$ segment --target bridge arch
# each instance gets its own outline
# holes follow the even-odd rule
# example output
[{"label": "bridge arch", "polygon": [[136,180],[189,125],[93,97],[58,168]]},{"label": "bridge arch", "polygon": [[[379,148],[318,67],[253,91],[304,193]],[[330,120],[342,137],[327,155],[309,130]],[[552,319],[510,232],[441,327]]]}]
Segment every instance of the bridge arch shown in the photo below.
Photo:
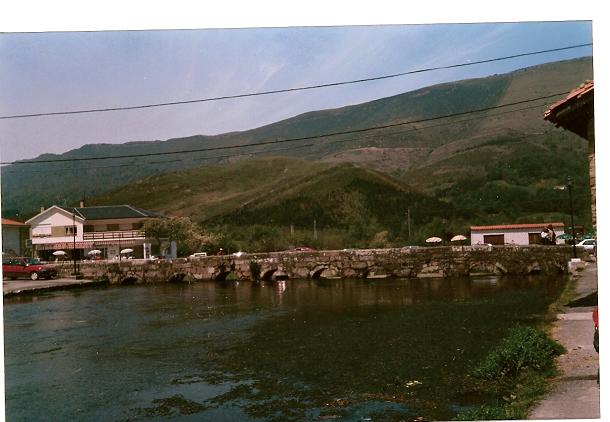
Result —
[{"label": "bridge arch", "polygon": [[178,283],[183,282],[186,275],[185,273],[174,273],[168,280],[169,283]]},{"label": "bridge arch", "polygon": [[266,281],[271,281],[272,277],[277,270],[279,270],[276,268],[273,268],[266,270],[261,273],[261,280]]},{"label": "bridge arch", "polygon": [[289,275],[284,271],[283,270],[279,270],[274,273],[274,278],[279,281],[282,280],[287,280],[289,279]]},{"label": "bridge arch", "polygon": [[225,281],[229,275],[233,271],[229,270],[220,270],[213,277],[215,281]]},{"label": "bridge arch", "polygon": [[120,285],[133,285],[139,282],[139,281],[138,277],[131,275],[130,275],[121,279]]},{"label": "bridge arch", "polygon": [[312,279],[319,279],[321,278],[321,274],[326,270],[328,270],[328,267],[326,266],[316,266],[310,273],[310,275]]}]

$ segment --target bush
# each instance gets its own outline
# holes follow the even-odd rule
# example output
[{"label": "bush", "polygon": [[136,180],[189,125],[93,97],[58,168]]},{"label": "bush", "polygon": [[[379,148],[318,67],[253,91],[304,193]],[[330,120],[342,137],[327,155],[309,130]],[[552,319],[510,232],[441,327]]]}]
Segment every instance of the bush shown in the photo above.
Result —
[{"label": "bush", "polygon": [[545,333],[531,327],[519,326],[509,332],[508,336],[485,358],[473,372],[476,377],[490,380],[508,377],[516,377],[522,369],[529,368],[541,371],[553,369],[554,357],[566,352],[563,347],[547,337]]},{"label": "bush", "polygon": [[252,260],[249,264],[249,267],[251,275],[251,279],[256,282],[259,281],[260,277],[260,273],[261,269],[260,264],[256,261]]},{"label": "bush", "polygon": [[512,419],[508,413],[506,406],[498,405],[484,405],[477,408],[470,409],[466,411],[460,413],[456,416],[454,420],[465,421],[488,420],[503,420]]}]

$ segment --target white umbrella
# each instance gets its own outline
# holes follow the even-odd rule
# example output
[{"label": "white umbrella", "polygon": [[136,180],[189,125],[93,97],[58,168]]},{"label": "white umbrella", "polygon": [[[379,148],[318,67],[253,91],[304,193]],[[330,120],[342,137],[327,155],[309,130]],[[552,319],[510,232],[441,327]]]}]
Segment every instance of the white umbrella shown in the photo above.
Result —
[{"label": "white umbrella", "polygon": [[442,239],[438,237],[431,237],[427,239],[424,241],[427,243],[435,243],[442,242]]},{"label": "white umbrella", "polygon": [[468,239],[465,236],[461,235],[455,235],[457,236],[453,236],[451,239],[452,242],[457,241],[462,241]]},{"label": "white umbrella", "polygon": [[132,253],[133,251],[133,249],[129,248],[127,248],[120,251],[121,254],[125,254]]},{"label": "white umbrella", "polygon": [[99,250],[95,249],[90,251],[89,250],[88,255],[100,254],[102,252]]},{"label": "white umbrella", "polygon": [[53,251],[52,255],[57,256],[66,255],[66,252],[61,250],[59,250],[54,252]]}]

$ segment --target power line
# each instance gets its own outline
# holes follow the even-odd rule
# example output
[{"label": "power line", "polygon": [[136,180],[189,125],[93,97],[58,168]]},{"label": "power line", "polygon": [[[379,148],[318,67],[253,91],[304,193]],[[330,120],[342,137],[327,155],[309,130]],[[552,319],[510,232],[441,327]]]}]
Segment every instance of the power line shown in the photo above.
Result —
[{"label": "power line", "polygon": [[[417,131],[450,125],[458,124],[518,112],[537,108],[548,105],[544,103],[536,105],[479,116],[431,125],[388,133],[383,134],[387,136],[394,136]],[[267,150],[246,152],[234,154],[216,155],[207,157],[191,158],[192,161],[200,161],[251,155],[268,154],[276,152],[288,151],[315,146],[315,142],[307,144],[285,148],[271,149]],[[130,167],[137,165],[145,165],[164,164],[176,162],[183,162],[185,159],[173,159],[169,160],[142,162],[139,163],[134,161],[125,164],[121,164],[104,166],[88,166],[86,170],[95,169],[100,169]],[[51,173],[74,170],[83,171],[82,167],[62,167],[53,169],[28,171],[30,173]],[[325,144],[352,142],[378,137],[379,133],[355,138],[332,140]],[[18,173],[17,171],[9,170],[4,173]],[[256,147],[256,144],[251,145]]]},{"label": "power line", "polygon": [[[184,159],[173,159],[171,160],[140,162],[140,163],[133,161],[128,163],[104,166],[89,166],[85,168],[79,167],[65,167],[42,170],[36,170],[28,171],[28,173],[50,173],[70,171],[77,171],[81,172],[85,170],[96,169],[104,169],[113,168],[132,167],[138,165],[144,165],[165,164],[175,162],[184,162]],[[260,151],[251,151],[234,154],[218,155],[206,157],[194,158],[190,159],[193,161],[200,161],[217,159],[222,158],[231,158],[240,156],[244,156],[275,153],[275,152],[290,151],[297,149],[310,147],[316,145],[313,143],[303,145]],[[15,171],[9,170],[4,173],[18,173]]]},{"label": "power line", "polygon": [[130,106],[65,111],[22,114],[4,116],[0,116],[0,120],[9,119],[27,118],[47,116],[66,115],[129,110],[178,105],[225,100],[283,93],[323,88],[374,81],[433,71],[463,67],[512,59],[516,58],[562,51],[590,46],[594,43],[587,43],[582,44],[530,52],[482,60],[420,69],[381,76],[344,81],[290,88],[222,96],[180,101],[158,103]]},{"label": "power line", "polygon": [[[423,130],[433,128],[463,123],[481,119],[494,117],[506,114],[538,108],[546,105],[546,103],[512,110],[509,110],[497,113],[481,116],[474,117],[466,119],[435,124],[422,127],[418,128],[417,127],[405,130],[389,133],[383,135],[391,136]],[[334,143],[349,142],[356,141],[369,138],[374,138],[380,136],[377,134],[360,137],[340,140],[331,141],[326,143]]]},{"label": "power line", "polygon": [[204,148],[185,150],[123,155],[95,157],[90,157],[57,159],[5,162],[0,162],[0,165],[15,164],[19,165],[61,162],[93,161],[101,160],[125,158],[133,158],[191,153],[222,150],[247,148],[255,146],[276,144],[283,143],[317,139],[335,136],[367,132],[367,131],[384,129],[411,124],[420,123],[487,111],[551,98],[568,94],[570,91],[566,91],[505,104],[449,114],[433,117],[370,127],[366,128],[332,132],[316,135],[259,142],[255,143]]}]

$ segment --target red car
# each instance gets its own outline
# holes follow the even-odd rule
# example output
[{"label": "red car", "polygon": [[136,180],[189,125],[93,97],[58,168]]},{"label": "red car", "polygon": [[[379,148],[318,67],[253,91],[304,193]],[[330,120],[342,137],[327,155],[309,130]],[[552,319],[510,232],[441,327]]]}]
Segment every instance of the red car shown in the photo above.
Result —
[{"label": "red car", "polygon": [[57,272],[54,268],[39,264],[34,263],[32,264],[28,263],[27,258],[13,257],[3,257],[2,267],[3,273],[3,277],[11,279],[27,277],[33,280],[37,280],[41,278],[51,279],[57,276]]}]

